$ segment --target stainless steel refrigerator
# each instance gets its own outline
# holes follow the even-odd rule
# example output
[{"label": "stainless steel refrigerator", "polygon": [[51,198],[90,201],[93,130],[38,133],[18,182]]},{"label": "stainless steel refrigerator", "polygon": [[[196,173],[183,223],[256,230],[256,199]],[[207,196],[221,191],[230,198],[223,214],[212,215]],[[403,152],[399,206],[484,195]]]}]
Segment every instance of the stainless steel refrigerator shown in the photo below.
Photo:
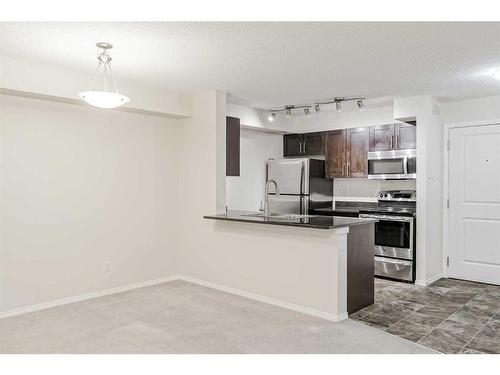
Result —
[{"label": "stainless steel refrigerator", "polygon": [[316,159],[304,158],[269,160],[267,163],[267,168],[266,179],[276,181],[280,195],[276,196],[273,183],[269,189],[269,207],[271,213],[311,214],[314,209],[325,207],[332,207],[333,199],[333,180],[325,177],[325,161]]}]

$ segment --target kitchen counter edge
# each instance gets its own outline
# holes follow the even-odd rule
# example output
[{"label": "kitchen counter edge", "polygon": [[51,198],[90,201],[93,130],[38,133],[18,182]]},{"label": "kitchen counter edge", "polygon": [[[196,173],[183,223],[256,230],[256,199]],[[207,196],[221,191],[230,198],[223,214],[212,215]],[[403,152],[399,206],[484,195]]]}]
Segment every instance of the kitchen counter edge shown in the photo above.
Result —
[{"label": "kitchen counter edge", "polygon": [[256,214],[258,212],[243,212],[229,212],[226,214],[207,215],[203,216],[204,219],[250,223],[261,224],[285,226],[289,226],[307,228],[312,228],[326,230],[342,228],[358,225],[368,224],[377,222],[377,219],[369,218],[358,218],[335,216],[319,216],[313,215],[306,219],[294,219],[254,217],[248,215]]}]

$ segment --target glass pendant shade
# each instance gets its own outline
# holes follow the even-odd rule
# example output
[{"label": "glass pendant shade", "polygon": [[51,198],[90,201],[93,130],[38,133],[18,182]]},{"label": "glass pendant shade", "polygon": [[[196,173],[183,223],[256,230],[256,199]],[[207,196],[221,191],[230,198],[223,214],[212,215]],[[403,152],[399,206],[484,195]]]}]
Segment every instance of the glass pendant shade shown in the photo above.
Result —
[{"label": "glass pendant shade", "polygon": [[79,93],[80,98],[81,98],[87,103],[93,106],[100,108],[107,109],[111,109],[116,108],[126,103],[131,99],[121,94],[107,91],[85,91]]},{"label": "glass pendant shade", "polygon": [[[107,52],[113,47],[110,43],[101,42],[96,44],[99,49],[97,57],[98,63],[93,80],[88,91],[84,91],[79,93],[80,98],[90,105],[104,109],[113,109],[125,104],[131,100],[127,97],[119,93],[117,86],[113,78],[110,63],[112,59]],[[102,68],[103,90],[98,90],[94,89],[95,83],[98,77],[101,66]],[[113,91],[107,89],[109,87],[114,87]]]}]

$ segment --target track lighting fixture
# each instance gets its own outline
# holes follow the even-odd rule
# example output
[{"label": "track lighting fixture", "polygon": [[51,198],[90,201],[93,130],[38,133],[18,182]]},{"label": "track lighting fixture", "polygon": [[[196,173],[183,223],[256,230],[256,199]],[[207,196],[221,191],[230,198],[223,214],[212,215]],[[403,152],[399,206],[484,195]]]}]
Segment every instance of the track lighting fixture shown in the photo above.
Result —
[{"label": "track lighting fixture", "polygon": [[277,115],[277,113],[275,112],[271,112],[268,118],[268,121],[273,122]]},{"label": "track lighting fixture", "polygon": [[276,116],[278,112],[285,112],[287,118],[291,117],[293,111],[300,109],[303,109],[304,113],[306,117],[310,117],[311,113],[311,109],[314,107],[315,112],[320,115],[321,111],[321,106],[326,105],[334,104],[336,112],[341,112],[343,109],[343,102],[348,102],[355,101],[357,106],[360,111],[365,111],[365,106],[363,102],[366,99],[362,97],[345,98],[347,97],[336,97],[328,101],[323,102],[319,102],[312,104],[291,105],[287,105],[283,108],[269,110],[269,121],[273,121]]},{"label": "track lighting fixture", "polygon": [[342,105],[340,99],[339,101],[335,101],[336,112],[341,112],[342,110]]}]

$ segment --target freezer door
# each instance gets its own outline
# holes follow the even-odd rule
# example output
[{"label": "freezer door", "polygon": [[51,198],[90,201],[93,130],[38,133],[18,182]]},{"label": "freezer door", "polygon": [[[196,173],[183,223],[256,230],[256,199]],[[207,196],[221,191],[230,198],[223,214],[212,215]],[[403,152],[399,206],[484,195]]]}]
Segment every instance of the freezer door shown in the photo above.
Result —
[{"label": "freezer door", "polygon": [[[309,194],[309,163],[307,158],[298,158],[294,159],[289,159],[269,160],[267,164],[267,180],[274,180],[277,182],[280,193],[285,194]],[[271,185],[269,191],[274,193],[274,185]]]},{"label": "freezer door", "polygon": [[290,214],[308,214],[308,196],[292,195],[283,195],[277,196],[273,195],[269,195],[269,209],[271,213]]}]

